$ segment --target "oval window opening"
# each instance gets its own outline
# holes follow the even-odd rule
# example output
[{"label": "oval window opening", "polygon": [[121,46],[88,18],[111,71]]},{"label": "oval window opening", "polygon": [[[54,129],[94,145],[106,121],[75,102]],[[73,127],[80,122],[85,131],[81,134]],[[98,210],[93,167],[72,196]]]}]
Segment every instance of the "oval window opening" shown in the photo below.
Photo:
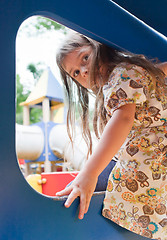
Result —
[{"label": "oval window opening", "polygon": [[[66,123],[67,115],[67,110],[62,81],[56,62],[56,52],[64,38],[71,30],[49,19],[39,16],[34,16],[23,22],[18,31],[16,42],[16,152],[19,166],[27,182],[37,191],[45,195],[54,197],[57,191],[61,190],[73,180],[82,168],[86,160],[87,152],[87,146],[82,136],[79,126],[81,121],[79,114],[76,109],[76,132],[73,147],[68,136]],[[90,97],[90,123],[92,122],[94,97]],[[92,124],[89,129],[93,129]]]}]

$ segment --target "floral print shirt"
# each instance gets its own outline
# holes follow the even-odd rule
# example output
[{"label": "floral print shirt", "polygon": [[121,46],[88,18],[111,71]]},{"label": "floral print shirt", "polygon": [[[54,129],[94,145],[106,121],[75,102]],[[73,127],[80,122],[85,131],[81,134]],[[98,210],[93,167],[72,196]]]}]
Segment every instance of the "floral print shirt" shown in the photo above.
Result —
[{"label": "floral print shirt", "polygon": [[116,109],[128,103],[136,103],[136,108],[134,124],[130,133],[124,145],[118,153],[118,161],[111,173],[109,177],[108,184],[104,201],[103,216],[113,221],[123,227],[129,230],[148,238],[163,240],[167,240],[167,96],[165,96],[164,89],[159,86],[160,95],[156,94],[152,80],[152,76],[143,68],[135,65],[125,63],[121,63],[112,72],[107,83],[103,86],[104,101],[105,107],[110,117]]}]

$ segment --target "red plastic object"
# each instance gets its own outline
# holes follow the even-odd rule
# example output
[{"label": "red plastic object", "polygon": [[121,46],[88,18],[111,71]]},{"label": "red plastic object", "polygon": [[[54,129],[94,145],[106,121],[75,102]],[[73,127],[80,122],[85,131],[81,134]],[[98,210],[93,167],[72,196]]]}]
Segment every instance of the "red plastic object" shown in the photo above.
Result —
[{"label": "red plastic object", "polygon": [[42,193],[49,196],[55,196],[55,194],[59,191],[63,190],[71,181],[75,179],[75,178],[79,172],[77,171],[73,172],[60,172],[46,173],[42,173],[41,176],[42,179],[46,179],[46,183],[42,184]]},{"label": "red plastic object", "polygon": [[18,159],[19,164],[22,165],[25,163],[24,160],[25,159]]}]

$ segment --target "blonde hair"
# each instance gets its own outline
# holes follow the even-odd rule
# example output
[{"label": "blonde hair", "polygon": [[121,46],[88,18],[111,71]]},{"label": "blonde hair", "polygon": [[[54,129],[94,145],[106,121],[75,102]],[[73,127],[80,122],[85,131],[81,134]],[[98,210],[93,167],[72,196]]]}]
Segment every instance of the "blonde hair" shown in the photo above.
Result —
[{"label": "blonde hair", "polygon": [[[104,129],[107,122],[107,115],[106,111],[104,107],[104,100],[103,96],[102,87],[98,87],[96,84],[96,78],[100,64],[106,64],[109,72],[112,72],[115,67],[120,63],[124,62],[137,65],[145,69],[151,74],[157,95],[159,94],[159,87],[165,87],[164,77],[164,73],[160,69],[155,66],[157,62],[146,59],[143,55],[139,55],[128,52],[125,52],[98,42],[83,35],[79,33],[72,33],[64,43],[57,54],[56,58],[57,64],[60,70],[65,89],[68,106],[67,119],[67,128],[68,134],[72,143],[73,139],[73,130],[71,130],[75,128],[75,108],[78,107],[80,115],[82,122],[82,130],[83,136],[88,146],[88,155],[92,153],[92,141],[91,134],[89,126],[89,91],[81,85],[65,71],[62,65],[64,59],[68,54],[72,52],[78,48],[85,46],[91,46],[92,50],[92,59],[90,76],[92,89],[94,94],[96,98],[95,105],[93,123],[93,127],[97,138],[99,138]],[[78,95],[78,102],[76,102],[76,92]],[[104,85],[105,81],[101,83]]]}]

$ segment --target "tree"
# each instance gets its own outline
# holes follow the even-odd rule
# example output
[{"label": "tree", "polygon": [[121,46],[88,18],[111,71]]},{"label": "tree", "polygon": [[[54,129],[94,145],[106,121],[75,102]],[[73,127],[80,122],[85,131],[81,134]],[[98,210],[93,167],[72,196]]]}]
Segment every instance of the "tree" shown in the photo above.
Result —
[{"label": "tree", "polygon": [[25,95],[23,92],[24,87],[23,86],[20,82],[20,77],[17,73],[16,78],[16,123],[21,124],[23,124],[23,108],[24,107],[20,106],[20,103],[25,101],[27,98],[30,92],[28,91]]},{"label": "tree", "polygon": [[[30,63],[27,67],[27,71],[28,69],[33,75],[35,83],[36,83],[42,74],[44,70],[43,71],[43,67],[41,67],[42,64],[41,63],[37,63],[36,66],[34,63]],[[31,108],[30,113],[30,124],[36,123],[41,121],[42,119],[42,109],[38,108]]]},{"label": "tree", "polygon": [[[30,91],[24,94],[24,88],[22,84],[20,82],[20,77],[17,73],[16,80],[16,123],[21,124],[23,124],[23,106],[20,106],[20,103],[24,102],[28,97],[30,93]],[[30,109],[30,124],[36,123],[41,121],[42,119],[42,109],[35,108],[31,108],[33,109]]]},{"label": "tree", "polygon": [[39,31],[37,32],[42,33],[47,30],[60,30],[60,29],[64,30],[64,33],[66,33],[66,29],[65,26],[61,25],[58,23],[54,21],[53,21],[50,19],[43,17],[37,17],[37,23],[33,26]]},{"label": "tree", "polygon": [[[34,79],[34,83],[35,85],[37,81],[43,72],[44,71],[44,67],[42,66],[41,68],[42,63],[36,63],[38,64],[31,63],[29,65],[28,63],[27,70],[29,70],[33,75]],[[45,67],[46,69],[46,66]]]},{"label": "tree", "polygon": [[35,108],[31,108],[30,113],[30,124],[32,124],[42,121],[42,109]]},{"label": "tree", "polygon": [[50,19],[44,17],[38,16],[34,16],[30,18],[29,18],[25,21],[22,24],[21,28],[19,30],[19,34],[22,34],[24,31],[24,35],[26,33],[29,37],[33,36],[37,36],[47,32],[48,31],[62,30],[64,33],[65,35],[67,31],[67,28],[64,26]]}]

